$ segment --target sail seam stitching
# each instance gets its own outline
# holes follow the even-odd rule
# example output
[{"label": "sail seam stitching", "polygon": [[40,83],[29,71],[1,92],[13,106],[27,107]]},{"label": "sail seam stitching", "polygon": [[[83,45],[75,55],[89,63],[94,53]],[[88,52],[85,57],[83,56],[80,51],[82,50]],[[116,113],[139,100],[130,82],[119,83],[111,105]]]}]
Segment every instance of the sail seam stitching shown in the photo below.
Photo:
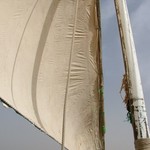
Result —
[{"label": "sail seam stitching", "polygon": [[46,14],[40,35],[39,42],[38,40],[38,45],[35,57],[33,70],[32,77],[32,88],[31,86],[32,95],[31,93],[32,99],[32,103],[35,116],[39,124],[43,129],[46,133],[48,132],[44,126],[41,119],[40,113],[38,107],[38,97],[37,93],[38,85],[38,77],[40,70],[41,61],[43,60],[43,56],[45,48],[45,45],[48,39],[49,33],[51,26],[52,23],[55,16],[55,13],[57,9],[58,3],[59,5],[60,0],[53,0],[50,4],[48,10]]},{"label": "sail seam stitching", "polygon": [[13,87],[13,81],[15,69],[16,64],[17,60],[17,59],[21,45],[25,32],[28,24],[34,11],[37,4],[39,0],[37,0],[35,3],[33,8],[30,14],[28,19],[27,20],[27,21],[23,30],[23,33],[22,33],[20,41],[18,46],[17,51],[15,58],[15,60],[13,66],[12,74],[11,81],[11,90],[13,102],[15,107],[16,107],[15,101],[14,100]]}]

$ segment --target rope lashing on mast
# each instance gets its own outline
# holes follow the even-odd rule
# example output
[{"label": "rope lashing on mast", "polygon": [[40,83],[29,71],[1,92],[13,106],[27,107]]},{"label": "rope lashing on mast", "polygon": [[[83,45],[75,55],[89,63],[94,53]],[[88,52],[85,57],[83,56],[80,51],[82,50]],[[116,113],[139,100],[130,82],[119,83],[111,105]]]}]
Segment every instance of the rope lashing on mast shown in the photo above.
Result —
[{"label": "rope lashing on mast", "polygon": [[[120,89],[120,93],[122,100],[123,98],[123,102],[126,104],[127,112],[128,110],[127,115],[127,121],[129,121],[132,125],[133,120],[133,116],[131,112],[130,103],[131,100],[130,99],[129,86],[128,79],[126,74],[123,75],[122,84]],[[125,94],[124,99],[122,95],[122,90],[124,90]]]},{"label": "rope lashing on mast", "polygon": [[[128,101],[130,100],[129,91],[129,86],[127,76],[126,74],[123,75],[122,84],[120,90],[120,94],[122,99],[123,99],[123,101],[127,106]],[[125,94],[125,97],[123,98],[121,92],[122,94],[122,90],[124,90]]]},{"label": "rope lashing on mast", "polygon": [[150,139],[146,138],[148,139],[139,139],[135,141],[135,146],[136,150],[150,150]]}]

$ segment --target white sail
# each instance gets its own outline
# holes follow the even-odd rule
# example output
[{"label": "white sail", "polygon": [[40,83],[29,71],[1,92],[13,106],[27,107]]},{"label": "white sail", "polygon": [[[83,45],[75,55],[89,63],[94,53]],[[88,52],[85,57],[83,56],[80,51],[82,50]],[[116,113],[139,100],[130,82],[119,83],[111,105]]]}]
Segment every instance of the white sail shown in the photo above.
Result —
[{"label": "white sail", "polygon": [[65,147],[71,150],[98,150],[102,149],[100,140],[99,113],[100,104],[99,97],[99,66],[99,53],[98,40],[99,42],[96,0],[11,0],[0,0],[0,71],[0,96],[5,102],[24,116],[34,124],[46,133],[51,136],[60,143],[62,142],[62,135],[63,135]]}]

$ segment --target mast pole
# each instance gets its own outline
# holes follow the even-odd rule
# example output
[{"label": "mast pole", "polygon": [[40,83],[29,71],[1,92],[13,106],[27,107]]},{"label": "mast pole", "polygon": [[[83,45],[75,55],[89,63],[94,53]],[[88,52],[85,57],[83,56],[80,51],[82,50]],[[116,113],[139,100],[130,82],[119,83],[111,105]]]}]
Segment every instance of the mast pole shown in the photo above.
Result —
[{"label": "mast pole", "polygon": [[[144,100],[144,96],[142,87],[140,73],[139,69],[138,64],[135,47],[133,37],[130,21],[127,6],[126,0],[113,0],[115,1],[116,13],[118,21],[118,25],[119,29],[123,55],[124,61],[125,71],[124,80],[124,88],[126,93],[125,100],[125,101],[132,125],[134,134],[135,142],[135,146],[138,150],[140,144],[141,147],[141,143],[141,141],[139,145],[139,141],[144,140],[142,139],[148,140],[149,149],[146,149],[147,150],[150,150],[150,133],[149,129],[147,116],[145,104]],[[139,150],[145,150],[143,147]]]}]

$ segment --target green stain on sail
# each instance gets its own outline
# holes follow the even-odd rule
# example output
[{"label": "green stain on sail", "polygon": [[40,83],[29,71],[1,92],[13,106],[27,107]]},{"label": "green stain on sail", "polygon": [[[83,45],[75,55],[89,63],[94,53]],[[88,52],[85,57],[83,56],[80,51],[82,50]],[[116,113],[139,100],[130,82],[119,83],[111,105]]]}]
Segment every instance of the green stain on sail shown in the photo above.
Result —
[{"label": "green stain on sail", "polygon": [[101,94],[99,95],[104,95],[104,88],[102,87],[97,91]]}]

